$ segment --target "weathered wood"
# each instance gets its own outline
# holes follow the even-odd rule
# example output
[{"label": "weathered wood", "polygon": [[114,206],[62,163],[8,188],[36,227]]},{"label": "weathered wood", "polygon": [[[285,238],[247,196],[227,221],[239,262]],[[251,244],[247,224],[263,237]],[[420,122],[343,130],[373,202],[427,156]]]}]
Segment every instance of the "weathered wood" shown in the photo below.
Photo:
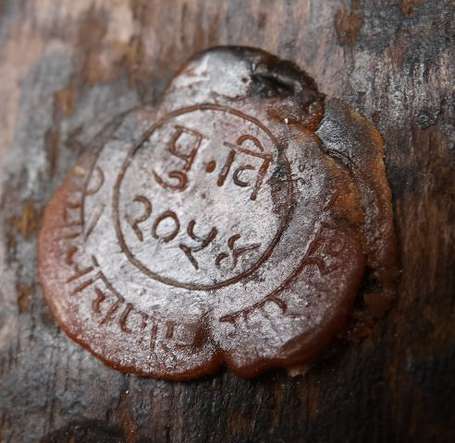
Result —
[{"label": "weathered wood", "polygon": [[[0,1],[0,209],[0,442],[81,442],[305,441],[318,442],[335,441],[455,441],[454,385],[455,357],[455,251],[454,36],[455,5],[450,0],[304,1],[115,1],[102,0],[22,1]],[[303,376],[292,378],[276,371],[249,382],[227,373],[190,383],[172,383],[136,378],[109,369],[66,337],[52,320],[36,279],[36,236],[45,204],[79,154],[91,146],[87,143],[107,121],[139,103],[155,102],[171,76],[190,54],[216,44],[255,45],[299,64],[315,78],[321,91],[342,98],[377,123],[386,141],[386,164],[393,193],[402,270],[399,294],[386,317],[374,321],[360,296],[350,331]]]}]

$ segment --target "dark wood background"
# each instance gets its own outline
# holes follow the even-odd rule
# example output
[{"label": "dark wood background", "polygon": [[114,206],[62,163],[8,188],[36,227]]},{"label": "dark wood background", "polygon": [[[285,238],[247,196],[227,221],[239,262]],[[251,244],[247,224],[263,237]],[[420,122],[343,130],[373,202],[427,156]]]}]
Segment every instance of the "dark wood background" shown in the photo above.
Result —
[{"label": "dark wood background", "polygon": [[[455,442],[455,219],[454,2],[449,0],[297,0],[293,1],[61,0],[0,0],[0,442],[15,442]],[[371,318],[360,295],[349,331],[303,376],[293,378],[275,371],[250,382],[227,373],[190,383],[173,383],[142,379],[112,371],[71,341],[57,328],[45,303],[36,276],[36,236],[45,204],[79,154],[91,146],[86,142],[110,119],[136,104],[156,101],[176,69],[194,52],[220,43],[256,46],[297,62],[315,78],[323,92],[343,98],[374,121],[386,139],[386,166],[393,192],[402,274],[397,297],[389,313],[379,320]]]}]

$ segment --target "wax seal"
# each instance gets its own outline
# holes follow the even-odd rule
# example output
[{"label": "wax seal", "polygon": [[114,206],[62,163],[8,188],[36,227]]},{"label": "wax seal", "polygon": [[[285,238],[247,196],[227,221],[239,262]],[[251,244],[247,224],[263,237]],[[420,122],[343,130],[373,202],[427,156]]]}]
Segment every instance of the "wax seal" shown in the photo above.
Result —
[{"label": "wax seal", "polygon": [[192,58],[171,82],[158,108],[144,106],[130,111],[108,127],[93,141],[48,205],[39,241],[39,273],[47,302],[59,324],[69,336],[111,366],[123,371],[166,379],[179,380],[195,378],[213,372],[224,364],[241,376],[251,377],[270,367],[292,368],[310,361],[343,329],[364,277],[369,272],[384,295],[393,287],[394,245],[390,191],[384,174],[382,138],[367,120],[336,99],[328,99],[318,91],[315,82],[295,65],[256,49],[227,47],[210,49]]}]

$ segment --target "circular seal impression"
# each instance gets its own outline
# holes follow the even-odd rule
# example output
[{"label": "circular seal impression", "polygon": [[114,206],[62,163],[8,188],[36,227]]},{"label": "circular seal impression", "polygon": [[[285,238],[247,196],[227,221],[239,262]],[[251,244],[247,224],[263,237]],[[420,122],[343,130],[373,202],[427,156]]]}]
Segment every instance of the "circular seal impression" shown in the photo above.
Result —
[{"label": "circular seal impression", "polygon": [[107,127],[96,139],[69,174],[46,209],[43,228],[39,240],[39,272],[45,296],[57,321],[68,335],[111,366],[124,371],[171,380],[191,379],[210,373],[225,364],[241,376],[251,377],[270,367],[293,367],[312,360],[344,326],[363,276],[369,253],[364,224],[363,189],[376,196],[374,186],[359,185],[351,171],[324,149],[323,137],[315,133],[324,121],[324,99],[312,80],[294,65],[255,49],[229,47],[211,49],[191,59],[169,86],[158,109],[144,107],[130,111],[120,121]]},{"label": "circular seal impression", "polygon": [[[254,273],[268,258],[286,226],[291,207],[291,185],[280,187],[275,197],[287,201],[275,215],[272,194],[266,187],[273,179],[273,168],[280,160],[284,174],[289,175],[290,165],[283,152],[277,150],[278,141],[268,128],[255,118],[233,108],[211,104],[203,104],[179,109],[168,114],[148,131],[142,143],[133,147],[122,165],[114,190],[114,218],[118,242],[131,264],[153,279],[171,286],[196,290],[214,290],[236,283]],[[271,223],[257,223],[267,219]],[[143,165],[155,165],[150,168]]]}]

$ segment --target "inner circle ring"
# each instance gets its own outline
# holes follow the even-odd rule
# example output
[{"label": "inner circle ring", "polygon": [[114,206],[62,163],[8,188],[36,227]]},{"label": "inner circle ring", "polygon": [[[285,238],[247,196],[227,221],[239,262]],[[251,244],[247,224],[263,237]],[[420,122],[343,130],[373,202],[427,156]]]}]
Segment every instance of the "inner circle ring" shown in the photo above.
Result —
[{"label": "inner circle ring", "polygon": [[158,128],[162,126],[170,120],[184,114],[199,111],[218,111],[228,113],[254,124],[267,134],[275,147],[279,147],[279,142],[269,129],[257,119],[233,108],[208,103],[195,105],[178,109],[167,114],[147,130],[139,142],[130,149],[117,177],[113,190],[113,212],[114,226],[118,241],[122,251],[133,265],[151,279],[170,286],[199,291],[212,291],[233,284],[253,274],[271,255],[283,232],[288,225],[292,207],[291,201],[292,195],[291,166],[283,151],[279,150],[280,163],[285,174],[287,186],[286,201],[278,230],[267,248],[256,263],[247,270],[240,274],[220,282],[212,284],[186,283],[164,276],[150,270],[143,262],[136,258],[126,243],[121,227],[119,206],[121,185],[126,172],[136,153]]}]

